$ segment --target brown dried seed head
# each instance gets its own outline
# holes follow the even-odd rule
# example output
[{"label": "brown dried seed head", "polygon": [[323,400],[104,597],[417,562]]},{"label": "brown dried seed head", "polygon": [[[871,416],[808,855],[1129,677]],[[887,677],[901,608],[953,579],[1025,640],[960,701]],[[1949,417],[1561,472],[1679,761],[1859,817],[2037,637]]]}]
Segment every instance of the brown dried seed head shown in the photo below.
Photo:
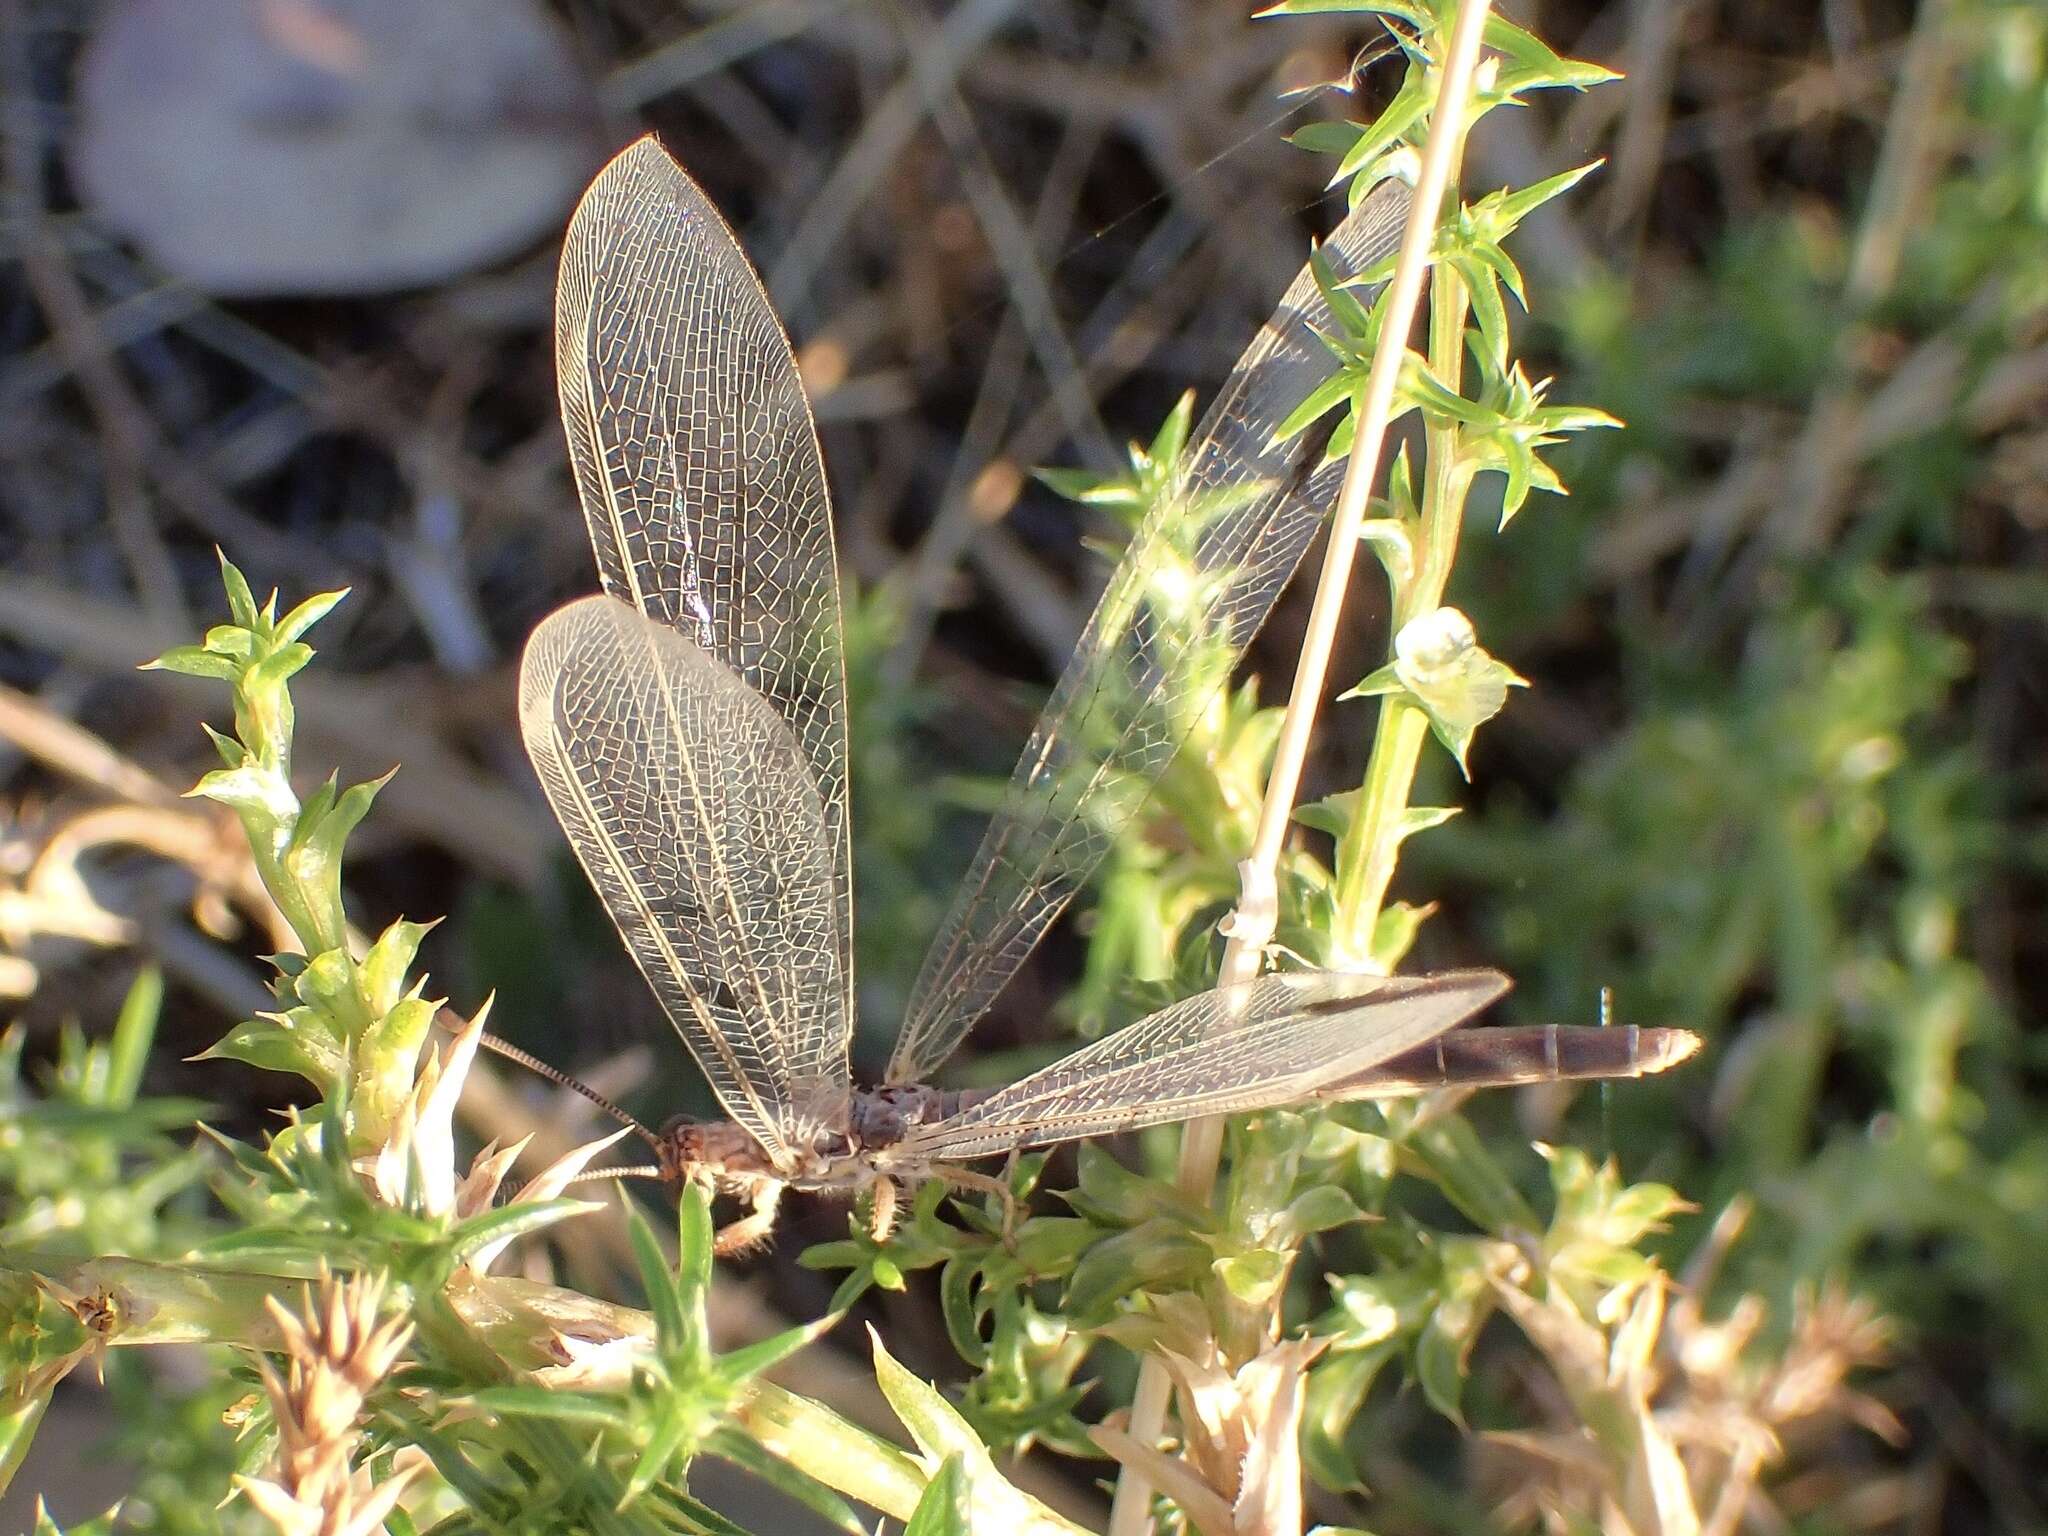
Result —
[{"label": "brown dried seed head", "polygon": [[388,1286],[383,1276],[361,1276],[338,1280],[323,1272],[297,1314],[271,1298],[266,1304],[288,1364],[282,1377],[266,1360],[258,1365],[279,1435],[278,1455],[271,1478],[237,1480],[244,1494],[284,1536],[374,1536],[418,1466],[376,1485],[350,1465],[360,1439],[357,1427],[366,1399],[398,1363],[413,1326],[401,1317],[380,1318]]}]

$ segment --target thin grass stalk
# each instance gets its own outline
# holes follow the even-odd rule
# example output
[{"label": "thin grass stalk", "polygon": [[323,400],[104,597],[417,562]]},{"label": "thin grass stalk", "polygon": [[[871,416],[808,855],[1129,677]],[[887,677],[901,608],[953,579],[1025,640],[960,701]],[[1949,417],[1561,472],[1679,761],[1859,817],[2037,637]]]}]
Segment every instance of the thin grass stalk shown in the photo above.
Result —
[{"label": "thin grass stalk", "polygon": [[[1277,866],[1293,811],[1372,487],[1377,480],[1396,384],[1447,188],[1463,146],[1463,128],[1490,0],[1461,0],[1416,190],[1388,296],[1385,317],[1360,403],[1355,434],[1250,855],[1242,867],[1242,889],[1219,970],[1219,987],[1254,978],[1277,923]],[[1184,1131],[1176,1177],[1181,1190],[1206,1201],[1212,1197],[1226,1121],[1219,1117],[1191,1122]],[[1140,1446],[1158,1442],[1172,1385],[1163,1363],[1150,1355],[1143,1360],[1131,1410],[1129,1433]],[[1108,1536],[1142,1536],[1149,1528],[1151,1481],[1127,1466],[1119,1475]],[[1425,723],[1420,712],[1391,700],[1381,711],[1380,731],[1412,729],[1416,735],[1398,791],[1405,797]],[[1431,570],[1439,593],[1449,568],[1449,548],[1433,561],[1425,548],[1413,585],[1418,591]],[[1382,794],[1394,793],[1392,762]],[[1425,544],[1440,544],[1436,530],[1426,528]],[[1401,715],[1415,715],[1413,728],[1399,725]],[[1377,743],[1372,767],[1379,771],[1381,755]]]}]

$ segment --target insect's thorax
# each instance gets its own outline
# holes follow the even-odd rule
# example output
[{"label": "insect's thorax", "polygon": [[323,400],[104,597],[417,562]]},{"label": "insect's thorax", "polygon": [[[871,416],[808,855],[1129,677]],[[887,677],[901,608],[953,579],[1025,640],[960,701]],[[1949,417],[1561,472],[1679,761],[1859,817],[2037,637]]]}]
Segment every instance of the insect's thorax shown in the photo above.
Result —
[{"label": "insect's thorax", "polygon": [[852,1091],[843,1125],[819,1127],[808,1145],[797,1149],[794,1165],[780,1166],[765,1147],[737,1122],[676,1120],[663,1129],[663,1172],[672,1180],[707,1177],[724,1185],[737,1187],[768,1179],[800,1189],[824,1190],[853,1188],[869,1183],[882,1172],[877,1163],[912,1131],[953,1115],[981,1095],[974,1090],[948,1091],[922,1085],[893,1085]]}]

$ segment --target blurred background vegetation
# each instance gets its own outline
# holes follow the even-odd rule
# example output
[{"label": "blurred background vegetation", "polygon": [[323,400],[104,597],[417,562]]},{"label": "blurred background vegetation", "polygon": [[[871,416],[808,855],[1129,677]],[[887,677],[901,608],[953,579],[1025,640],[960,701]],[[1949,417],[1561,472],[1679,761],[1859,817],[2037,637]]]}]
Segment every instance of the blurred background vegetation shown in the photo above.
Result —
[{"label": "blurred background vegetation", "polygon": [[[273,947],[228,823],[174,796],[206,763],[191,717],[216,701],[129,669],[197,632],[216,606],[215,544],[288,597],[349,585],[301,691],[303,760],[359,778],[403,764],[351,855],[358,922],[450,913],[422,957],[462,1010],[496,988],[498,1028],[658,1116],[698,1090],[531,788],[512,722],[515,656],[536,618],[592,581],[554,412],[550,317],[556,230],[606,150],[651,126],[733,217],[793,332],[823,432],[850,585],[865,1058],[872,1068],[986,800],[1084,619],[1105,567],[1083,542],[1114,533],[1031,478],[1044,463],[1112,471],[1188,386],[1212,387],[1333,213],[1318,191],[1330,164],[1283,139],[1310,121],[1371,114],[1391,87],[1355,17],[1251,22],[1236,0],[760,0],[756,3],[331,0],[19,0],[0,27],[0,1007],[16,1021],[1,1084],[55,1072],[106,1142],[0,1143],[0,1240],[169,1245],[203,1213],[192,1164],[153,1124],[90,1119],[135,1089],[207,1100],[230,1129],[260,1128],[290,1080],[181,1062],[266,999],[252,957]],[[2043,1043],[2048,489],[2048,11],[2021,0],[1640,1],[1515,6],[1516,20],[1627,81],[1488,120],[1467,161],[1471,194],[1607,156],[1605,169],[1527,225],[1517,250],[1534,295],[1522,342],[1572,399],[1624,418],[1561,456],[1571,499],[1537,498],[1501,538],[1472,540],[1451,597],[1532,686],[1477,741],[1471,789],[1442,781],[1417,796],[1466,813],[1411,843],[1397,895],[1439,905],[1416,962],[1500,964],[1520,983],[1507,1018],[1591,1021],[1603,986],[1625,1019],[1686,1024],[1710,1042],[1695,1068],[1579,1108],[1634,1177],[1670,1183],[1700,1206],[1666,1240],[1711,1315],[1718,1295],[1763,1297],[1773,1359],[1836,1328],[1868,1399],[1836,1407],[1892,1438],[1827,1439],[1782,1502],[1812,1529],[2048,1529],[2048,1056]],[[983,1024],[976,1069],[1001,1077],[1131,1008],[1173,958],[1136,931],[1159,904],[1141,863],[1119,863]],[[66,1443],[94,1469],[74,1513],[105,1504],[104,1435],[168,1531],[218,1529],[219,1385],[165,1419],[165,1383],[121,1362],[101,1395],[68,1385]],[[1513,1474],[1392,1391],[1369,1403],[1361,1458],[1381,1530],[1469,1529],[1514,1490]],[[724,1305],[816,1316],[832,1284],[794,1261],[843,1217],[800,1201],[779,1246]],[[1563,1413],[1520,1352],[1488,1333],[1463,1399],[1477,1427]],[[1310,787],[1355,784],[1371,734],[1369,702],[1331,710]],[[953,1370],[928,1293],[874,1296],[915,1369]],[[167,978],[147,1066],[66,1037],[158,1009],[132,986],[146,964]],[[574,1110],[508,1077],[473,1107],[480,1135],[536,1114],[571,1136]],[[1474,1108],[1503,1147],[1549,1133],[1559,1105],[1534,1093]],[[1284,604],[1254,656],[1269,700],[1280,697],[1306,594]],[[1369,672],[1384,641],[1368,584],[1337,674]],[[1754,1203],[1740,1244],[1705,1237],[1738,1196]],[[815,1350],[825,1396],[861,1376]],[[1746,1345],[1739,1315],[1699,1350]],[[1227,896],[1186,915],[1198,939]]]}]

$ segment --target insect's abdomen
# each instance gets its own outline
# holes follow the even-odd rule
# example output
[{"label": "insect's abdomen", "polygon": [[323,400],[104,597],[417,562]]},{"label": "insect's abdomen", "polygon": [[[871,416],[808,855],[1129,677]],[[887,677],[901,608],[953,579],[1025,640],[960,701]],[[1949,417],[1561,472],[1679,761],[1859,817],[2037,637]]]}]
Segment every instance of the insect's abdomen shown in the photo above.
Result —
[{"label": "insect's abdomen", "polygon": [[1318,1091],[1318,1097],[1338,1100],[1395,1096],[1449,1086],[1506,1086],[1554,1081],[1643,1076],[1661,1072],[1692,1055],[1700,1047],[1698,1037],[1683,1029],[1627,1026],[1547,1026],[1455,1030]]}]

